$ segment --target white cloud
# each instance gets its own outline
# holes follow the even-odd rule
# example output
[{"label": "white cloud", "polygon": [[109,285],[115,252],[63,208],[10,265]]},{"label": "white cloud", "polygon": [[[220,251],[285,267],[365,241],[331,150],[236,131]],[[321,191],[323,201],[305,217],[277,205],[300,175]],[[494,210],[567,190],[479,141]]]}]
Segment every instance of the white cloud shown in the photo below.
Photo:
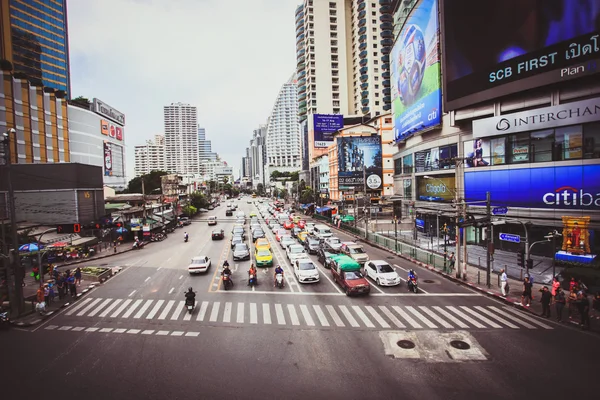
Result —
[{"label": "white cloud", "polygon": [[294,11],[301,0],[68,0],[69,35],[72,96],[98,97],[127,115],[126,142],[128,148],[127,167],[129,176],[133,175],[133,147],[163,131],[163,106],[175,102],[185,102],[198,106],[199,122],[206,130],[214,149],[237,171],[253,130],[266,121],[281,86],[295,70],[295,34]]}]

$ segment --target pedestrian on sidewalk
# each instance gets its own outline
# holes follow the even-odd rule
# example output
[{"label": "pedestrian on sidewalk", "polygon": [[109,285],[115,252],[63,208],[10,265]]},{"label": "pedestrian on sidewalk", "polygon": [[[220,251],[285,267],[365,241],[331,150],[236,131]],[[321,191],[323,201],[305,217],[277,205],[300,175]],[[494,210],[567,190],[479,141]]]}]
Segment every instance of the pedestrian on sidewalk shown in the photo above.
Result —
[{"label": "pedestrian on sidewalk", "polygon": [[558,322],[562,322],[562,316],[563,310],[566,304],[566,299],[565,294],[561,287],[559,286],[556,293],[555,298],[555,305],[556,309],[557,319]]},{"label": "pedestrian on sidewalk", "polygon": [[552,295],[547,286],[544,286],[541,290],[540,288],[541,293],[542,293],[540,301],[542,305],[542,316],[550,318],[551,317],[550,308],[550,303],[552,299]]},{"label": "pedestrian on sidewalk", "polygon": [[532,297],[532,286],[529,280],[529,278],[525,277],[523,285],[523,289],[521,301],[521,305],[525,307],[529,307]]},{"label": "pedestrian on sidewalk", "polygon": [[501,272],[501,286],[502,296],[506,297],[508,293],[507,291],[508,281],[507,275],[504,269],[501,269],[500,274]]},{"label": "pedestrian on sidewalk", "polygon": [[65,295],[65,278],[63,274],[59,274],[58,278],[56,279],[56,283],[58,291],[59,300],[63,299],[63,298]]},{"label": "pedestrian on sidewalk", "polygon": [[44,296],[44,300],[49,307],[50,304],[50,300],[48,283],[43,286]]},{"label": "pedestrian on sidewalk", "polygon": [[38,312],[43,313],[45,310],[46,303],[44,302],[45,298],[45,295],[43,287],[39,287],[36,293],[36,298],[37,302],[36,309]]},{"label": "pedestrian on sidewalk", "polygon": [[69,290],[71,297],[76,297],[77,293],[76,287],[75,278],[73,273],[71,273],[67,279]]},{"label": "pedestrian on sidewalk", "polygon": [[455,253],[453,252],[452,251],[449,257],[449,272],[450,274],[453,270],[455,266]]},{"label": "pedestrian on sidewalk", "polygon": [[81,268],[79,267],[77,267],[74,275],[76,283],[79,287],[81,285],[81,281],[82,275]]},{"label": "pedestrian on sidewalk", "polygon": [[578,296],[577,304],[578,306],[581,317],[580,324],[581,328],[586,330],[590,328],[590,317],[589,319],[590,303],[588,297],[586,293],[582,291]]},{"label": "pedestrian on sidewalk", "polygon": [[553,302],[555,298],[560,287],[560,283],[557,277],[556,276],[553,278],[552,287],[552,294]]}]

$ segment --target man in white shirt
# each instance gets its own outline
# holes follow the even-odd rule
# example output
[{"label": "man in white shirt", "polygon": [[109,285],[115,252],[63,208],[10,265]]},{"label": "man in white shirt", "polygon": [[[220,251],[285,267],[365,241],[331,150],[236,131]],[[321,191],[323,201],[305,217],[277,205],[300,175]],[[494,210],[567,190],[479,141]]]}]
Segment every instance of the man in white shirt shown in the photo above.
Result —
[{"label": "man in white shirt", "polygon": [[501,272],[501,279],[500,277],[501,283],[501,287],[502,295],[505,297],[507,295],[506,291],[507,283],[508,285],[507,275],[504,269],[501,269],[500,274]]}]

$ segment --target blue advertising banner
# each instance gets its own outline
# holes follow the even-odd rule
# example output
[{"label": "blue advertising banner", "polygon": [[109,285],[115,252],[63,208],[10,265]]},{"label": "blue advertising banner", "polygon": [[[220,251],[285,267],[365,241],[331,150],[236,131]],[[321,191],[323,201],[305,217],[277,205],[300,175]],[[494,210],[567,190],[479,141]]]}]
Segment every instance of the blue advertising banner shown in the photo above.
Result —
[{"label": "blue advertising banner", "polygon": [[313,114],[314,128],[314,148],[326,148],[332,144],[333,144],[333,139],[332,134],[344,127],[343,115],[337,114]]},{"label": "blue advertising banner", "polygon": [[352,137],[337,137],[338,164],[338,184],[340,188],[348,188],[353,187],[362,191],[365,186],[368,191],[377,191],[382,190],[383,186],[382,175],[382,149],[380,136],[356,136]]},{"label": "blue advertising banner", "polygon": [[441,105],[439,39],[438,6],[438,0],[422,0],[420,4],[414,8],[403,28],[392,50],[391,56],[392,88],[392,107],[394,119],[395,140],[403,140],[426,128],[441,124]]},{"label": "blue advertising banner", "polygon": [[465,172],[465,196],[468,201],[486,200],[486,190],[491,193],[493,205],[528,208],[562,209],[581,210],[600,210],[600,165],[579,165],[541,168],[507,169],[470,172]]}]

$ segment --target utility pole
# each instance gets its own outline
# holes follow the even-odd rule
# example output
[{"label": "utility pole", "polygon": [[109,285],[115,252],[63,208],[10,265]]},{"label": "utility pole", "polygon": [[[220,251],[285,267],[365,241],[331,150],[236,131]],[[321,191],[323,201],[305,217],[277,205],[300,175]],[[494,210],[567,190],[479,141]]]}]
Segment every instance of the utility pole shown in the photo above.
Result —
[{"label": "utility pole", "polygon": [[456,278],[460,279],[461,275],[461,265],[460,248],[460,244],[461,238],[460,231],[461,229],[459,225],[460,224],[461,210],[461,204],[458,197],[458,193],[456,190],[455,195],[456,210],[455,223],[455,241],[456,249],[455,258],[456,274]]},{"label": "utility pole", "polygon": [[363,202],[365,213],[364,212],[365,220],[365,239],[368,239],[368,235],[369,225],[368,218],[370,211],[370,196],[369,199],[369,207],[367,207],[367,195],[366,174],[366,169],[363,161]]},{"label": "utility pole", "polygon": [[487,247],[486,255],[486,262],[487,276],[486,283],[488,288],[492,287],[491,286],[491,252],[493,251],[493,247],[491,227],[491,196],[489,190],[486,194],[486,220],[487,218],[486,227],[486,249]]},{"label": "utility pole", "polygon": [[395,250],[397,253],[398,249],[398,236],[397,225],[398,223],[397,216],[394,216],[394,228],[395,236],[394,234],[395,240]]}]

